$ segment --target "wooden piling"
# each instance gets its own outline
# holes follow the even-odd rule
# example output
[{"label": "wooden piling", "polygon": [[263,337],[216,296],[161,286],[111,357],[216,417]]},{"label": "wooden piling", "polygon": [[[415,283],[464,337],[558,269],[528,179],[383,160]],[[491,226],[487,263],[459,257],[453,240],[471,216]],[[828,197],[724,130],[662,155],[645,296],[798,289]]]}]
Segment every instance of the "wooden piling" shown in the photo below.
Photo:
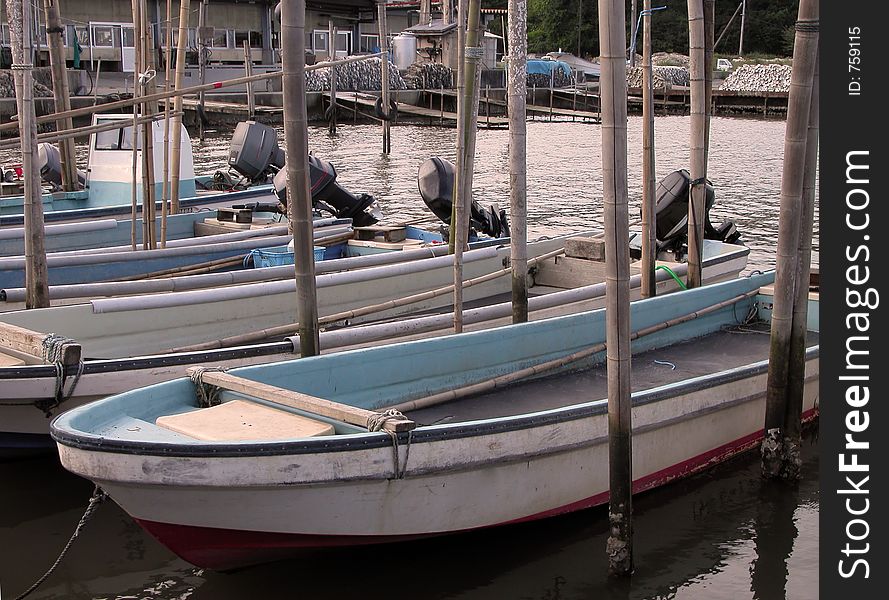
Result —
[{"label": "wooden piling", "polygon": [[[154,168],[153,121],[149,120],[142,123],[143,223],[145,227],[145,235],[143,239],[143,247],[150,249],[156,249],[157,245],[156,236],[156,202]],[[143,75],[140,92],[143,96],[150,95],[154,90],[154,81],[153,48],[151,32],[148,21],[147,0],[140,0],[141,36],[137,43],[141,44],[141,63],[140,71]],[[147,101],[142,104],[142,116],[152,116],[155,110],[156,103]]]},{"label": "wooden piling", "polygon": [[796,285],[808,287],[808,280],[799,283],[797,279],[800,268],[798,258],[801,242],[802,198],[805,176],[812,176],[812,169],[806,169],[807,141],[812,103],[813,83],[817,55],[819,10],[817,0],[801,0],[796,27],[785,139],[779,218],[779,233],[776,256],[775,290],[772,316],[769,364],[766,398],[765,433],[761,448],[763,476],[778,477],[782,472],[787,461],[787,446],[794,446],[793,442],[787,442],[786,418],[788,411],[788,385],[793,324],[793,305],[797,292]]},{"label": "wooden piling", "polygon": [[793,303],[787,395],[788,399],[784,419],[784,452],[785,458],[781,474],[784,479],[793,480],[799,479],[801,466],[801,418],[805,377],[805,359],[810,275],[816,182],[820,107],[819,100],[819,67],[817,57],[814,70],[806,149],[805,169],[802,195],[800,235],[797,255],[799,263],[796,278],[796,291]]},{"label": "wooden piling", "polygon": [[[330,79],[330,115],[328,123],[329,134],[334,135],[337,133],[337,86],[336,67],[332,64],[329,69]],[[336,29],[332,20],[330,20],[328,33],[329,53],[329,60],[334,61],[335,59]]]},{"label": "wooden piling", "polygon": [[[179,187],[181,167],[181,116],[174,116],[171,123],[172,133],[171,173],[170,178],[171,185],[170,196],[170,211],[174,214],[179,213]],[[187,43],[187,37],[189,18],[190,0],[180,0],[180,7],[177,48],[175,67],[174,87],[178,92],[182,87],[182,79],[185,68],[185,55]],[[181,115],[182,111],[182,97],[177,95],[174,102],[174,113]]]},{"label": "wooden piling", "polygon": [[307,115],[305,100],[305,0],[295,0],[282,3],[281,20],[284,125],[286,142],[288,203],[291,219],[294,242],[295,274],[301,357],[314,356],[320,353],[317,298],[314,267],[312,210],[309,183]]},{"label": "wooden piling", "polygon": [[[61,21],[57,0],[43,0],[46,18],[46,30],[48,40],[55,109],[58,114],[70,110],[70,97],[62,34],[64,30]],[[75,191],[80,187],[77,176],[74,139],[64,139],[58,143],[61,158],[62,186],[65,191]],[[70,129],[74,126],[70,118],[62,118],[55,124],[58,130]]]},{"label": "wooden piling", "polygon": [[643,180],[641,216],[642,216],[642,239],[641,292],[643,299],[656,296],[656,226],[655,203],[656,178],[655,171],[653,73],[652,65],[651,10],[651,0],[643,0],[643,55],[642,62],[643,84]]},{"label": "wooden piling", "polygon": [[[199,69],[199,77],[201,85],[206,82],[206,43],[204,37],[204,29],[206,21],[206,13],[208,0],[202,0],[200,6],[198,13],[198,26],[197,31],[198,35]],[[205,140],[204,127],[205,101],[205,92],[201,91],[198,96],[198,113],[197,118],[200,143]],[[169,74],[169,67],[166,69]],[[169,102],[165,104],[169,107]]]},{"label": "wooden piling", "polygon": [[706,191],[706,117],[705,64],[703,0],[688,0],[689,43],[690,113],[691,118],[690,151],[690,198],[688,212],[688,269],[687,284],[688,288],[700,287],[702,283],[702,270]]},{"label": "wooden piling", "polygon": [[[378,12],[380,50],[383,54],[381,57],[381,92],[382,112],[387,115],[390,114],[389,77],[388,42],[388,29],[386,17],[386,4],[385,0],[378,0],[377,6]],[[390,124],[389,119],[382,119],[383,135],[383,154],[389,154],[391,149],[391,139]]]},{"label": "wooden piling", "polygon": [[24,201],[23,212],[24,224],[26,308],[41,308],[50,306],[45,248],[41,182],[39,173],[36,141],[37,127],[33,96],[34,92],[31,31],[32,16],[30,0],[7,0],[7,15],[9,26],[17,109],[19,117],[17,125],[20,133],[24,179]]},{"label": "wooden piling", "polygon": [[510,250],[512,274],[512,323],[526,322],[528,318],[527,255],[527,129],[526,120],[527,52],[527,0],[508,0],[508,45],[510,53],[507,65],[508,87],[507,100],[509,123],[509,171],[510,193]]},{"label": "wooden piling", "polygon": [[[255,119],[256,108],[255,107],[255,99],[253,83],[250,80],[246,85],[246,96],[248,112],[248,120],[252,120]],[[249,41],[245,39],[243,42],[245,77],[250,78],[253,74],[253,67]],[[331,67],[331,73],[333,73],[333,67]]]},{"label": "wooden piling", "polygon": [[[166,248],[167,226],[167,219],[169,210],[170,188],[169,178],[170,174],[170,102],[164,102],[164,117],[162,181],[161,247]],[[165,93],[170,91],[171,77],[170,64],[172,40],[172,0],[167,0],[166,7],[166,28],[164,42]],[[203,132],[202,124],[200,128],[201,136]]]},{"label": "wooden piling", "polygon": [[715,23],[715,0],[703,0],[704,32],[704,56],[705,68],[704,72],[705,92],[705,123],[704,146],[704,159],[707,165],[709,164],[709,149],[711,120],[713,112],[712,90],[714,63],[713,59],[714,51]]},{"label": "wooden piling", "polygon": [[602,162],[604,219],[606,247],[606,349],[608,389],[609,482],[610,488],[609,512],[610,532],[607,544],[610,573],[615,576],[629,576],[633,571],[632,526],[632,429],[630,371],[630,335],[627,162],[627,105],[625,43],[625,3],[617,0],[599,0],[599,36],[601,43]]},{"label": "wooden piling", "polygon": [[[132,172],[131,187],[131,249],[135,251],[137,247],[137,236],[138,192],[141,184],[138,178],[139,158],[139,133],[140,129],[138,124],[140,103],[136,102],[132,106],[133,114],[131,134],[131,148],[132,152],[131,161]],[[141,54],[142,50],[141,39],[141,5],[140,0],[131,0],[134,31],[134,50],[133,99],[137,100],[141,95],[141,88],[139,81],[141,70]],[[143,211],[143,244],[147,239],[147,225],[146,216]]]}]

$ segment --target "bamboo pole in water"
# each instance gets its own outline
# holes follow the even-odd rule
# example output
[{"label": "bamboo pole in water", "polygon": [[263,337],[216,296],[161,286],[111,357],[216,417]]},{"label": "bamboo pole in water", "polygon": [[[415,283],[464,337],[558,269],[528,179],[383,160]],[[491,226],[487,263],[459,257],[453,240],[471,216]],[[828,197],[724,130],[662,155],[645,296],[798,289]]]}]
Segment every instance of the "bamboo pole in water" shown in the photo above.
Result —
[{"label": "bamboo pole in water", "polygon": [[294,242],[295,278],[297,293],[297,312],[299,320],[300,351],[302,356],[314,356],[320,353],[317,298],[314,270],[313,231],[309,185],[307,116],[305,98],[305,0],[282,3],[281,22],[284,121],[287,162],[287,184]]},{"label": "bamboo pole in water", "polygon": [[[170,126],[171,108],[169,102],[164,102],[163,160],[162,167],[163,172],[162,179],[162,204],[161,227],[161,248],[166,247],[167,229],[167,219],[169,210],[170,188]],[[172,41],[172,0],[166,0],[166,22],[164,45],[165,92],[169,92],[171,83],[171,72],[170,65]]]},{"label": "bamboo pole in water", "polygon": [[23,215],[24,221],[26,304],[27,309],[49,307],[48,277],[45,248],[41,182],[37,162],[36,125],[33,95],[34,85],[32,72],[31,7],[29,0],[6,0],[12,55],[12,69],[16,94],[17,110],[20,118],[16,124],[20,133],[24,179],[24,198]]},{"label": "bamboo pole in water", "polygon": [[[139,156],[139,129],[138,122],[140,105],[138,101],[132,105],[133,115],[131,134],[131,146],[132,152],[131,165],[132,169],[131,192],[131,246],[134,251],[137,247],[137,232],[138,196],[139,182],[138,178]],[[137,100],[141,95],[141,87],[139,83],[141,71],[141,7],[140,0],[131,0],[134,32],[134,49],[135,63],[133,77],[133,99]],[[147,239],[146,232],[145,214],[143,211],[143,242]]]},{"label": "bamboo pole in water", "polygon": [[788,409],[788,383],[793,324],[793,304],[797,293],[796,286],[808,286],[808,281],[797,281],[799,269],[798,255],[801,239],[802,199],[805,177],[813,172],[806,169],[807,145],[812,101],[814,72],[817,59],[819,10],[817,0],[801,0],[797,19],[784,149],[784,160],[782,176],[774,303],[772,316],[769,367],[766,400],[765,433],[761,448],[763,474],[768,477],[779,477],[788,461],[788,446],[798,452],[798,445],[789,439],[785,421]]},{"label": "bamboo pole in water", "polygon": [[651,0],[643,0],[643,53],[642,62],[643,84],[643,178],[642,201],[642,255],[641,266],[642,280],[641,293],[643,298],[655,297],[656,293],[656,229],[655,198],[656,182],[655,167],[653,74],[652,69]]},{"label": "bamboo pole in water", "polygon": [[[337,133],[337,95],[336,90],[337,86],[336,71],[336,67],[332,65],[329,70],[330,78],[330,115],[328,125],[329,134],[334,135]],[[328,39],[329,47],[333,49],[329,53],[329,58],[331,61],[335,60],[336,36],[336,29],[332,19],[329,20]]]},{"label": "bamboo pole in water", "polygon": [[712,97],[712,93],[714,62],[713,60],[714,50],[715,22],[715,0],[703,0],[704,30],[705,54],[705,127],[704,146],[705,160],[709,165],[709,148],[711,119],[713,110]]},{"label": "bamboo pole in water", "polygon": [[[391,116],[390,109],[389,80],[388,39],[388,29],[386,16],[386,4],[385,0],[377,0],[379,29],[380,50],[382,54],[381,59],[381,94],[382,110],[383,114]],[[382,121],[383,133],[383,154],[389,154],[391,149],[391,136],[389,119],[383,117]]]},{"label": "bamboo pole in water", "polygon": [[[62,36],[64,29],[61,22],[57,0],[43,0],[46,17],[46,29],[48,41],[56,113],[63,113],[70,110],[70,96],[64,52],[64,42]],[[59,143],[61,159],[62,183],[64,191],[75,191],[78,187],[74,139],[65,139]],[[56,129],[61,130],[73,127],[71,120],[63,118],[56,122]]]},{"label": "bamboo pole in water", "polygon": [[806,149],[806,158],[802,196],[800,237],[797,254],[799,262],[796,278],[796,292],[793,303],[788,381],[788,398],[784,421],[785,462],[782,473],[785,478],[793,480],[800,478],[801,458],[801,418],[805,377],[805,359],[809,290],[814,212],[815,187],[818,157],[819,115],[820,111],[819,94],[819,67],[816,59],[813,81]]},{"label": "bamboo pole in water", "polygon": [[[198,10],[198,31],[199,72],[200,84],[206,83],[206,61],[207,57],[206,44],[204,37],[204,30],[206,19],[208,0],[202,0]],[[204,124],[205,100],[205,94],[202,90],[198,97],[198,113],[197,117],[199,133],[199,139],[202,143],[205,139]],[[250,71],[245,73],[250,76]]]},{"label": "bamboo pole in water", "polygon": [[690,119],[691,132],[690,137],[690,197],[688,213],[688,273],[687,284],[689,288],[702,286],[702,268],[707,166],[706,159],[706,115],[705,64],[703,0],[688,0],[689,39]]},{"label": "bamboo pole in water", "polygon": [[[464,83],[463,77],[465,44],[466,8],[466,0],[457,0],[457,61],[456,78],[454,82],[456,96],[456,156],[458,162],[464,154],[464,137],[463,133],[464,123],[462,115],[465,108],[463,95]],[[453,255],[456,245],[456,226],[458,215],[458,200],[459,194],[456,179],[459,175],[457,170],[453,187],[452,206],[449,227],[449,250]]]},{"label": "bamboo pole in water", "polygon": [[463,301],[462,286],[458,285],[463,279],[462,254],[468,243],[470,205],[472,200],[472,177],[477,129],[479,64],[483,49],[478,47],[480,35],[480,0],[469,0],[466,11],[467,25],[464,50],[462,104],[462,152],[458,152],[455,178],[456,212],[454,235],[454,330],[456,334],[463,330]]},{"label": "bamboo pole in water", "polygon": [[[132,122],[126,121],[121,119],[94,125],[74,128],[62,131],[52,131],[39,134],[36,138],[38,142],[50,142],[62,139],[68,139],[99,132],[124,128],[132,126]],[[18,137],[13,140],[3,140],[0,144],[0,150],[12,149],[20,146],[21,142]],[[163,115],[153,115],[149,117],[139,117],[136,124],[143,124],[145,121],[163,119]]]},{"label": "bamboo pole in water", "polygon": [[[246,95],[248,111],[248,119],[251,120],[255,119],[255,114],[256,110],[255,105],[254,87],[252,82],[248,82],[246,85]],[[245,77],[249,78],[253,73],[253,66],[250,47],[248,40],[244,40],[243,44],[245,73]]]},{"label": "bamboo pole in water", "polygon": [[616,0],[599,0],[599,35],[601,42],[602,161],[604,220],[606,251],[606,324],[609,440],[609,508],[610,534],[607,544],[610,574],[618,576],[629,576],[633,569],[632,530],[632,437],[630,359],[630,334],[627,163],[627,106],[625,40],[625,4]]},{"label": "bamboo pole in water", "polygon": [[[154,127],[153,121],[145,121],[142,125],[143,146],[142,151],[143,181],[143,222],[146,226],[143,246],[152,250],[157,248],[155,209],[156,196],[155,192],[153,131]],[[155,75],[153,56],[153,48],[151,32],[148,22],[147,0],[140,0],[141,38],[137,41],[141,46],[142,65],[140,70],[144,75],[141,79],[142,86],[141,95],[150,95],[155,85],[154,79]],[[145,101],[142,106],[142,116],[152,116],[156,111],[156,102]]]},{"label": "bamboo pole in water", "polygon": [[527,280],[528,270],[527,247],[527,136],[526,113],[527,61],[527,0],[509,0],[508,13],[508,45],[510,53],[507,65],[508,75],[509,157],[510,204],[510,216],[511,220],[510,237],[512,280],[513,323],[528,321],[528,293]]},{"label": "bamboo pole in water", "polygon": [[[172,150],[170,183],[171,181],[170,202],[170,211],[174,214],[179,213],[179,186],[181,166],[180,160],[181,146],[181,116],[174,116],[171,123],[172,131]],[[180,11],[178,25],[178,35],[174,86],[177,91],[182,88],[182,79],[185,68],[185,56],[189,18],[190,0],[180,0]],[[174,105],[174,113],[181,114],[182,110],[182,95],[176,95]]]}]

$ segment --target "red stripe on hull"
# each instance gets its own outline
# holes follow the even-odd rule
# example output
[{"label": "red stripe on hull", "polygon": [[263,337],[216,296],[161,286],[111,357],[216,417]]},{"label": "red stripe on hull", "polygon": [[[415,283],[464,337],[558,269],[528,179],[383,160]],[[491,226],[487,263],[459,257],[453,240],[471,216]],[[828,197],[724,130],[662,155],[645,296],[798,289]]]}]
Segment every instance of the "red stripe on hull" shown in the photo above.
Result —
[{"label": "red stripe on hull", "polygon": [[[298,549],[379,544],[407,541],[466,531],[396,535],[325,535],[246,531],[172,524],[136,519],[142,527],[180,557],[197,566],[217,570],[226,570],[286,558]],[[639,493],[706,469],[755,447],[762,438],[762,432],[758,431],[690,459],[634,481],[633,487],[634,493]],[[510,521],[480,527],[476,529],[526,522],[573,512],[606,503],[610,497],[607,491],[573,503]],[[817,419],[818,408],[803,412],[803,422]]]}]

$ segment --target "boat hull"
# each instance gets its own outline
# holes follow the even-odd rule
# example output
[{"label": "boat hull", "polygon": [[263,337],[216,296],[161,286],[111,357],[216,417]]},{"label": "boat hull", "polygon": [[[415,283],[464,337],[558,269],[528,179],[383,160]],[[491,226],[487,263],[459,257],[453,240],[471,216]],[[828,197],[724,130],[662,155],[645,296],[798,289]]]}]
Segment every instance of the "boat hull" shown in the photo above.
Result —
[{"label": "boat hull", "polygon": [[[382,433],[335,437],[323,449],[295,443],[258,453],[222,448],[218,455],[183,445],[161,451],[155,446],[126,451],[98,450],[57,435],[63,466],[98,483],[122,507],[178,555],[199,566],[224,570],[277,557],[299,548],[389,542],[524,522],[588,508],[608,501],[607,402],[603,401],[488,421],[422,427],[400,439],[397,463],[390,438]],[[760,362],[633,394],[635,492],[641,492],[707,468],[755,446],[762,435],[768,362]],[[807,352],[803,418],[810,419],[817,415],[818,347]]]}]

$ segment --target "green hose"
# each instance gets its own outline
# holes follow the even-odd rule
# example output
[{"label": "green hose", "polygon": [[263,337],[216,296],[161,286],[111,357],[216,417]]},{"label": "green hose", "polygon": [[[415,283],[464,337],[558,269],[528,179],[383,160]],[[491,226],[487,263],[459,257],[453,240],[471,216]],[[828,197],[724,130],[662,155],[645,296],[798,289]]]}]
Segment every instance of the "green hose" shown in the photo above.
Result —
[{"label": "green hose", "polygon": [[655,270],[665,270],[678,284],[684,291],[688,289],[684,282],[681,280],[671,268],[665,265],[660,265],[655,268]]}]

